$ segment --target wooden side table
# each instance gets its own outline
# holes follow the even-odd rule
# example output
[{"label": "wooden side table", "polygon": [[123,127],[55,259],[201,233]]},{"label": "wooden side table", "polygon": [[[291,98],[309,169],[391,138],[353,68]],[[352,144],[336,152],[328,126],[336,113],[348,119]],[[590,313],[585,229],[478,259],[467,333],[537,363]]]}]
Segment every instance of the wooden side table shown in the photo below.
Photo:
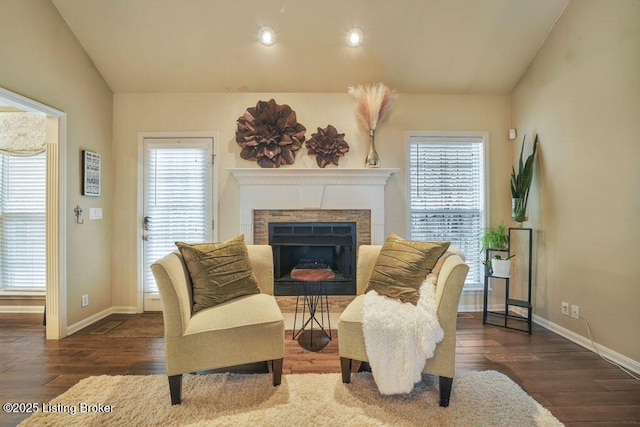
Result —
[{"label": "wooden side table", "polygon": [[[294,269],[290,272],[292,278],[301,282],[301,284],[298,288],[296,300],[296,310],[294,316],[294,322],[292,334],[292,339],[297,339],[309,324],[310,328],[310,338],[309,350],[316,351],[325,346],[329,342],[325,339],[323,344],[323,338],[332,339],[328,298],[326,290],[325,282],[335,277],[335,275],[331,269]],[[319,337],[314,346],[314,322],[318,327],[323,336]],[[299,306],[302,305],[302,311],[301,326],[297,328],[298,321],[297,321]],[[329,328],[325,329],[324,323],[325,311]],[[320,309],[320,317],[316,316],[318,308]],[[303,296],[303,301],[300,305],[300,297]]]}]

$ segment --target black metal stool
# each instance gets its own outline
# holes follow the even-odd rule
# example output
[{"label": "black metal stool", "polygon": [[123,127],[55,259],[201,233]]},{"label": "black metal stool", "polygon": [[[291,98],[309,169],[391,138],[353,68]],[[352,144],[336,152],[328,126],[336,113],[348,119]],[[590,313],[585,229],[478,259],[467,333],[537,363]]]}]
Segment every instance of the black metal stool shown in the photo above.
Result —
[{"label": "black metal stool", "polygon": [[[301,286],[303,293],[302,313],[301,326],[297,328],[297,318],[299,302],[301,295],[299,286],[296,301],[296,310],[294,316],[294,322],[292,334],[292,339],[298,338],[305,329],[307,325],[310,325],[310,350],[317,351],[326,345],[328,341],[323,344],[321,338],[314,347],[313,343],[313,333],[314,323],[318,326],[323,334],[328,340],[332,340],[329,305],[326,290],[325,282],[335,277],[335,275],[331,269],[293,269],[291,272],[291,277],[302,282]],[[328,323],[328,334],[324,324],[325,310]],[[320,320],[316,315],[318,308],[320,308]],[[305,317],[308,309],[308,318]]]}]

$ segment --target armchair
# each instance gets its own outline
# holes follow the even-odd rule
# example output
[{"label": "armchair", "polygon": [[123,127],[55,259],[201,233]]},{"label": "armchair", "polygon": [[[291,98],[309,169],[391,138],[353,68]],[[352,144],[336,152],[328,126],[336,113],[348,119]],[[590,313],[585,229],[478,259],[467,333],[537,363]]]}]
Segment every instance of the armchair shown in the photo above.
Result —
[{"label": "armchair", "polygon": [[[459,255],[450,255],[445,261],[438,275],[436,291],[436,306],[439,322],[444,332],[444,338],[436,347],[434,356],[427,360],[423,372],[439,376],[440,406],[448,407],[455,370],[456,326],[458,306],[462,288],[469,268]],[[353,360],[368,362],[362,328],[363,294],[369,280],[381,246],[369,245],[361,245],[359,248],[357,266],[357,297],[349,304],[340,317],[338,324],[339,350],[341,363],[342,379],[343,383],[349,383],[351,374]]]},{"label": "armchair", "polygon": [[151,268],[161,296],[165,331],[165,362],[172,404],[181,404],[182,374],[263,361],[271,361],[274,387],[281,383],[284,351],[284,320],[273,294],[274,281],[272,249],[267,245],[247,245],[248,256],[261,293],[243,296],[197,312],[192,315],[192,285],[184,259],[179,252],[171,253],[152,264]]}]

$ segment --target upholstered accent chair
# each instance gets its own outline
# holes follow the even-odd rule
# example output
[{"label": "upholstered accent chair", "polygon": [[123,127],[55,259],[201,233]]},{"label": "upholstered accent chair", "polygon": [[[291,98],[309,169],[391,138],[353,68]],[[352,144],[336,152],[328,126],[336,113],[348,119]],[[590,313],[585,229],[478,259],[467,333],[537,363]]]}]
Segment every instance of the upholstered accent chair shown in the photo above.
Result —
[{"label": "upholstered accent chair", "polygon": [[[448,407],[455,370],[456,326],[458,306],[461,293],[469,268],[459,255],[451,255],[446,258],[438,275],[436,285],[436,306],[439,322],[444,332],[444,338],[436,347],[433,359],[428,359],[423,372],[439,376],[440,406]],[[338,325],[339,351],[341,363],[342,380],[345,384],[350,382],[353,360],[368,362],[362,327],[363,294],[369,281],[375,263],[382,246],[372,245],[360,245],[357,263],[357,296],[345,309],[339,319]]]},{"label": "upholstered accent chair", "polygon": [[247,245],[247,251],[255,277],[261,292],[236,298],[192,314],[193,301],[191,280],[183,256],[177,251],[169,254],[152,264],[151,269],[157,283],[162,301],[165,335],[165,361],[172,404],[181,404],[182,374],[270,360],[274,386],[281,384],[284,352],[284,320],[273,294],[274,285],[272,248],[267,245]]}]

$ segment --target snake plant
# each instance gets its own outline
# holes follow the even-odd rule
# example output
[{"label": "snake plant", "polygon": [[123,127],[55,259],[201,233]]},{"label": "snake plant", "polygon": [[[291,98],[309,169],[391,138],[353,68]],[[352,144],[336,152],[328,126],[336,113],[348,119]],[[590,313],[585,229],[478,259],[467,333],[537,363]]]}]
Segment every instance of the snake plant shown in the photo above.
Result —
[{"label": "snake plant", "polygon": [[538,144],[538,135],[536,134],[534,141],[532,153],[523,164],[523,153],[526,137],[524,136],[519,161],[519,169],[517,175],[514,167],[512,166],[511,182],[512,202],[512,219],[519,223],[527,220],[526,214],[527,208],[528,197],[533,175],[533,165]]}]

